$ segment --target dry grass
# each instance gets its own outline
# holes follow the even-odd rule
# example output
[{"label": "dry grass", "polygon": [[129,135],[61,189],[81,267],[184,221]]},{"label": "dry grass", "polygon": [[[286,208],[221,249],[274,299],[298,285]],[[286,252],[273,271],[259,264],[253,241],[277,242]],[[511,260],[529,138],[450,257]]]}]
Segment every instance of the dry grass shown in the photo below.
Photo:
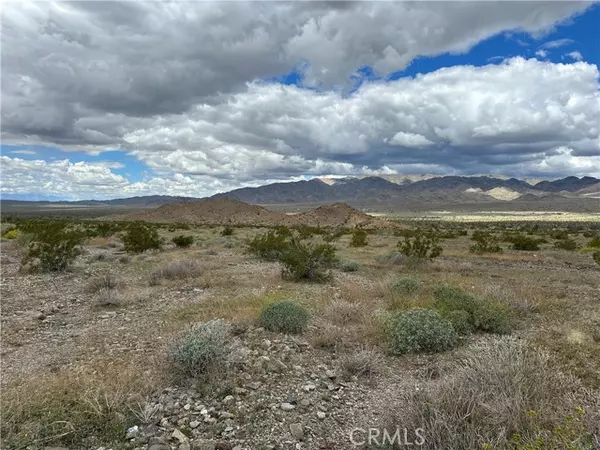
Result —
[{"label": "dry grass", "polygon": [[379,375],[382,371],[384,360],[380,352],[374,348],[366,346],[360,346],[353,351],[342,356],[340,365],[345,378],[350,378],[353,376],[371,377]]},{"label": "dry grass", "polygon": [[122,280],[114,274],[110,273],[106,273],[101,275],[100,275],[93,278],[89,281],[86,288],[86,292],[94,294],[94,293],[98,293],[101,291],[109,291],[118,289],[123,287],[124,284]]},{"label": "dry grass", "polygon": [[126,363],[112,362],[84,368],[70,368],[60,373],[35,376],[4,388],[2,398],[2,426],[3,448],[23,448],[29,445],[38,448],[48,445],[61,445],[91,448],[97,445],[121,441],[126,426],[130,424],[135,408],[144,402],[146,396],[163,384],[160,371],[140,370],[141,367],[160,368],[147,362],[141,366],[141,361]]},{"label": "dry grass", "polygon": [[194,260],[173,260],[153,270],[150,275],[150,284],[153,285],[159,284],[161,280],[179,280],[196,277],[201,274],[201,269],[199,263]]},{"label": "dry grass", "polygon": [[[519,435],[522,442],[534,444],[538,438],[553,430],[577,406],[586,409],[585,400],[576,396],[578,383],[575,379],[562,375],[552,362],[548,354],[529,347],[525,341],[513,338],[501,338],[482,342],[468,350],[462,360],[457,363],[453,374],[449,376],[422,386],[417,390],[405,393],[399,401],[398,408],[389,419],[390,424],[401,423],[409,429],[424,428],[426,436],[425,449],[452,448],[481,448],[487,444],[491,448],[506,448],[510,446],[514,435]],[[574,439],[591,440],[593,436],[583,421],[572,431]],[[564,448],[560,447],[524,447],[520,448]],[[592,448],[583,446],[570,448]],[[588,411],[593,417],[594,411]]]}]

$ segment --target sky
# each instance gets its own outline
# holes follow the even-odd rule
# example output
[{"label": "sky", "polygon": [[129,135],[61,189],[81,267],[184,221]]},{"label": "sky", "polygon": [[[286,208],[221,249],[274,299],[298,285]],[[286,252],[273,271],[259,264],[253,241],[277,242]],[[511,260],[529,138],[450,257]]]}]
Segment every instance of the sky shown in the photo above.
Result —
[{"label": "sky", "polygon": [[379,2],[208,2],[128,1],[28,2],[6,1],[1,6],[1,121],[0,194],[4,199],[53,200],[104,199],[156,194],[201,197],[242,187],[325,176],[434,173],[444,175],[494,174],[521,177],[557,178],[571,175],[600,177],[600,4],[573,1]]}]

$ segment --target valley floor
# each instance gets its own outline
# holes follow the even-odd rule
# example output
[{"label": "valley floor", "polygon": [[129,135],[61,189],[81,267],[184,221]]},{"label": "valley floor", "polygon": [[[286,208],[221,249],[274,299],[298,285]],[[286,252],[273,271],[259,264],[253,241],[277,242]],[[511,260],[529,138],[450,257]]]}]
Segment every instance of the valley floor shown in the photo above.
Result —
[{"label": "valley floor", "polygon": [[[220,236],[220,227],[160,232],[168,241],[177,234],[194,235],[196,243],[186,250],[167,245],[162,251],[128,256],[117,238],[91,238],[71,270],[60,274],[25,274],[19,271],[22,250],[16,241],[1,241],[2,430],[3,448],[129,448],[159,450],[176,449],[350,449],[366,440],[369,428],[406,427],[408,442],[418,441],[415,424],[422,419],[426,438],[424,448],[465,448],[469,439],[456,437],[441,446],[427,426],[427,413],[412,410],[434,400],[426,394],[455,389],[469,370],[482,370],[468,385],[483,383],[481,392],[469,392],[476,401],[486,402],[499,420],[474,431],[466,417],[453,426],[458,433],[472,433],[473,448],[508,448],[506,433],[520,430],[517,415],[535,414],[528,409],[540,407],[539,435],[563,423],[576,423],[577,430],[548,448],[600,448],[600,269],[587,254],[554,249],[546,243],[540,251],[515,251],[478,255],[468,252],[472,242],[467,236],[443,240],[444,254],[430,263],[394,265],[376,258],[394,251],[399,238],[384,230],[368,235],[368,247],[352,248],[347,234],[335,243],[340,258],[358,262],[357,272],[334,271],[334,281],[324,284],[295,283],[281,280],[279,263],[261,261],[245,252],[244,241],[262,230],[236,227],[233,236]],[[476,333],[463,338],[457,348],[443,353],[390,356],[379,317],[410,306],[427,306],[433,287],[441,283],[456,286],[470,293],[507,304],[515,313],[516,325],[510,337]],[[222,317],[233,324],[233,337],[243,356],[241,361],[198,382],[173,379],[166,354],[177,336],[190,325]],[[540,368],[564,375],[560,383],[543,380],[543,373],[519,369],[537,380],[514,381],[513,391],[528,383],[546,390],[530,405],[523,399],[522,410],[513,411],[498,398],[487,398],[500,387],[492,386],[495,374],[518,369],[500,366],[506,354],[495,353],[504,348],[525,365],[529,350],[543,356]],[[289,298],[307,307],[312,317],[307,330],[301,336],[271,333],[258,326],[257,319],[265,303]],[[150,275],[158,268],[179,260],[194,261],[198,270],[177,279],[155,279]],[[108,273],[118,281],[118,298],[111,304],[100,303],[94,281]],[[419,281],[420,291],[407,297],[392,292],[395,280],[408,277]],[[499,367],[476,369],[472,361],[495,361]],[[568,422],[580,407],[582,417]],[[580,235],[575,238],[582,247],[587,240]]]}]

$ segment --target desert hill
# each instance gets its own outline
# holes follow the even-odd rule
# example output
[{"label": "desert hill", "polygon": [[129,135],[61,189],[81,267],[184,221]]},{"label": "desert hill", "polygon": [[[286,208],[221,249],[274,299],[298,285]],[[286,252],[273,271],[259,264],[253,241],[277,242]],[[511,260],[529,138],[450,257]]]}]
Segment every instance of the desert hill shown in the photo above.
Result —
[{"label": "desert hill", "polygon": [[376,228],[389,225],[386,221],[372,217],[355,209],[344,203],[321,206],[313,210],[298,214],[288,214],[278,211],[272,211],[257,205],[253,205],[231,198],[223,197],[202,199],[198,201],[164,205],[157,208],[125,214],[109,216],[103,219],[122,220],[138,220],[161,223],[177,223],[251,225],[260,226],[275,226],[279,225],[294,226],[302,225],[324,227],[336,227],[340,226]]}]

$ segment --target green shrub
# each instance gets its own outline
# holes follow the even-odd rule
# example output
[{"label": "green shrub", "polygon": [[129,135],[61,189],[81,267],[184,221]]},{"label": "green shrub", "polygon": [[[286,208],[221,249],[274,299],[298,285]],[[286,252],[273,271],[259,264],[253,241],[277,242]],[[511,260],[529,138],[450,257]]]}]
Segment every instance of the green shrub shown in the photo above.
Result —
[{"label": "green shrub", "polygon": [[305,328],[309,320],[309,314],[307,310],[299,304],[288,301],[282,301],[270,305],[266,307],[261,311],[260,318],[260,325],[269,331],[293,334],[301,333]]},{"label": "green shrub", "polygon": [[596,248],[600,248],[600,237],[596,237],[594,238],[588,242],[587,247]]},{"label": "green shrub", "polygon": [[457,340],[457,334],[450,321],[442,317],[437,311],[421,308],[414,308],[394,317],[390,326],[390,342],[392,351],[396,354],[400,354],[420,352],[439,352],[452,348],[455,344]]},{"label": "green shrub", "polygon": [[512,247],[514,250],[525,251],[535,251],[539,250],[540,240],[535,238],[522,235],[516,235],[511,237]]},{"label": "green shrub", "polygon": [[498,242],[497,237],[489,233],[484,232],[480,231],[475,231],[472,236],[472,240],[476,243],[470,247],[470,252],[475,253],[500,253],[503,251]]},{"label": "green shrub", "polygon": [[309,281],[322,282],[330,280],[332,275],[330,270],[337,260],[335,254],[335,248],[329,244],[317,244],[303,243],[296,239],[293,239],[289,241],[284,250],[279,256],[279,260],[283,266],[282,271],[282,278],[297,281],[305,280]]},{"label": "green shrub", "polygon": [[483,302],[476,309],[473,314],[474,325],[477,330],[497,334],[509,334],[513,327],[512,315],[510,309],[504,304],[496,302]]},{"label": "green shrub", "polygon": [[432,259],[441,255],[443,250],[439,243],[439,238],[433,235],[424,233],[424,232],[420,230],[412,237],[406,236],[403,241],[398,242],[398,251],[410,258],[425,259]]},{"label": "green shrub", "polygon": [[291,235],[288,235],[289,229],[285,228],[286,229],[275,231],[271,230],[264,234],[255,236],[255,237],[247,241],[246,245],[249,252],[254,254],[265,260],[271,261],[278,260],[283,251],[287,248],[288,244],[287,238]]},{"label": "green shrub", "polygon": [[391,287],[392,291],[395,293],[407,295],[413,294],[419,290],[421,284],[420,281],[412,278],[401,278],[394,281]]},{"label": "green shrub", "polygon": [[83,240],[84,235],[77,231],[67,229],[65,222],[48,222],[43,226],[36,229],[29,244],[27,253],[21,264],[28,265],[31,270],[38,270],[46,272],[53,271],[61,271],[67,269],[70,265],[80,253],[79,247]]},{"label": "green shrub", "polygon": [[567,238],[566,239],[558,240],[554,243],[554,248],[564,250],[570,251],[574,251],[577,249],[577,245],[575,241],[573,239]]},{"label": "green shrub", "polygon": [[467,312],[472,318],[475,311],[479,306],[480,300],[457,287],[444,285],[440,285],[433,290],[434,304],[435,308],[445,313],[456,310],[461,310]]},{"label": "green shrub", "polygon": [[221,232],[221,235],[224,236],[231,236],[234,234],[234,230],[231,226],[227,225],[228,226],[225,226]]},{"label": "green shrub", "polygon": [[569,233],[565,230],[555,230],[549,233],[550,237],[557,240],[564,240],[569,239]]},{"label": "green shrub", "polygon": [[20,233],[18,229],[14,228],[5,232],[2,236],[2,238],[12,240],[12,239],[16,239],[19,235]]},{"label": "green shrub", "polygon": [[231,349],[231,331],[230,326],[224,319],[218,319],[196,325],[185,332],[171,347],[169,351],[169,357],[171,366],[178,375],[190,378],[197,377],[216,367],[220,366],[224,364],[227,356]]},{"label": "green shrub", "polygon": [[367,237],[367,233],[365,230],[357,228],[352,232],[352,236],[350,244],[351,247],[363,247],[368,245]]},{"label": "green shrub", "polygon": [[154,249],[160,249],[160,240],[156,230],[140,223],[136,222],[128,226],[127,230],[122,239],[124,244],[125,251],[133,253],[141,253],[147,250]]},{"label": "green shrub", "polygon": [[600,251],[595,251],[597,252],[593,252],[592,255],[593,260],[599,265],[600,265]]},{"label": "green shrub", "polygon": [[463,310],[453,310],[442,314],[448,320],[449,320],[456,332],[460,335],[467,335],[473,332],[473,326],[471,316],[469,313]]},{"label": "green shrub", "polygon": [[359,263],[355,261],[347,260],[345,260],[340,263],[340,269],[344,272],[354,272],[358,271],[359,267]]},{"label": "green shrub", "polygon": [[192,236],[179,235],[179,236],[174,237],[172,238],[172,242],[178,247],[182,248],[186,248],[192,245],[194,241],[194,237]]}]

